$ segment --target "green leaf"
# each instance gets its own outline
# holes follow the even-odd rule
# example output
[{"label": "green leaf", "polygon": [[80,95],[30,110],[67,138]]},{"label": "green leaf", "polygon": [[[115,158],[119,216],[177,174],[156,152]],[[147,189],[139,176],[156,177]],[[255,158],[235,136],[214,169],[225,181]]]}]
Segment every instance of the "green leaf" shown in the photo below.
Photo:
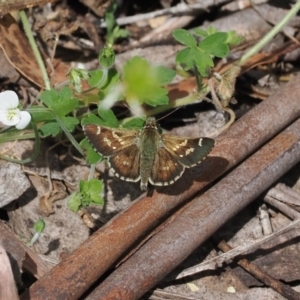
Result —
[{"label": "green leaf", "polygon": [[63,87],[60,92],[59,95],[60,101],[63,102],[68,101],[70,100],[72,96],[72,92],[70,88],[68,87]]},{"label": "green leaf", "polygon": [[[123,70],[123,82],[125,91],[124,92],[127,102],[136,104],[137,100],[140,104],[145,103],[155,106],[163,103],[165,104],[169,102],[166,96],[168,92],[167,89],[162,88],[161,85],[166,83],[171,77],[171,72],[169,73],[161,68],[154,67],[147,61],[141,57],[135,56],[124,65]],[[153,96],[156,100],[148,99]]]},{"label": "green leaf", "polygon": [[89,180],[91,181],[83,181],[81,180],[79,184],[79,192],[73,193],[70,197],[68,201],[68,205],[69,209],[75,212],[79,210],[80,208],[85,207],[92,203],[97,204],[103,205],[104,201],[101,195],[103,191],[103,184],[101,180],[93,179]]},{"label": "green leaf", "polygon": [[190,47],[195,47],[197,44],[195,39],[192,34],[190,34],[187,30],[181,29],[177,29],[172,32],[173,37],[178,41],[183,44]]},{"label": "green leaf", "polygon": [[[54,137],[58,135],[62,130],[59,124],[55,122],[49,122],[44,124],[38,129],[42,132],[42,136],[45,137],[52,135]],[[66,127],[68,131],[72,132],[75,128],[76,125],[79,124],[79,120],[77,118],[71,117],[61,117],[60,119],[64,124]]]},{"label": "green leaf", "polygon": [[162,88],[158,88],[155,90],[155,94],[154,92],[152,93],[149,92],[148,96],[144,98],[144,101],[145,103],[154,107],[158,105],[167,105],[169,101],[168,95],[167,97],[168,92],[166,89]]},{"label": "green leaf", "polygon": [[95,164],[102,160],[103,157],[98,153],[97,153],[87,139],[88,138],[84,138],[80,143],[81,148],[82,147],[85,154],[85,157],[88,164]]},{"label": "green leaf", "polygon": [[106,126],[117,128],[119,126],[119,122],[115,115],[113,111],[109,109],[105,110],[102,110],[98,109],[98,113],[100,117],[104,122],[105,125],[106,123]]},{"label": "green leaf", "polygon": [[143,128],[144,122],[145,124],[145,119],[138,118],[134,118],[130,120],[122,125],[123,128],[134,129],[139,129]]},{"label": "green leaf", "polygon": [[103,183],[101,180],[95,179],[91,179],[90,181],[84,182],[85,187],[84,188],[85,194],[88,195],[89,198],[91,203],[100,204],[104,204],[103,197],[102,199],[101,194],[103,191]]},{"label": "green leaf", "polygon": [[211,54],[215,56],[216,57],[223,58],[227,56],[228,56],[229,52],[229,48],[227,44],[220,44],[219,47],[216,48],[211,50]]},{"label": "green leaf", "polygon": [[194,29],[194,34],[197,36],[204,37],[208,36],[208,34],[205,30],[201,28],[196,28],[198,29]]},{"label": "green leaf", "polygon": [[82,119],[81,125],[83,126],[87,124],[95,124],[105,126],[112,127],[116,128],[119,127],[119,122],[112,110],[102,110],[98,109],[98,111],[100,118],[93,114],[90,114]]},{"label": "green leaf", "polygon": [[75,110],[78,106],[78,99],[72,98],[72,90],[68,87],[63,87],[59,93],[53,89],[45,91],[41,94],[41,99],[48,107],[52,112],[53,117],[58,123],[53,122],[49,122],[42,125],[40,129],[44,137],[52,135],[55,136],[61,132],[60,126],[63,123],[68,131],[73,131],[75,127],[79,122],[77,118],[68,116],[67,115]]},{"label": "green leaf", "polygon": [[78,99],[72,98],[71,100],[71,93],[69,93],[70,89],[67,87],[66,87],[62,89],[59,95],[60,96],[58,102],[56,103],[54,108],[51,108],[60,116],[64,116],[75,110],[78,105]]},{"label": "green leaf", "polygon": [[188,70],[192,68],[194,64],[194,56],[195,48],[191,49],[192,48],[185,48],[177,53],[176,58],[176,62],[177,62],[183,65],[183,69],[187,71]]},{"label": "green leaf", "polygon": [[199,72],[203,77],[207,77],[209,75],[209,71],[214,65],[213,61],[211,57],[211,56],[206,53],[199,51],[196,57],[195,58],[195,64]]},{"label": "green leaf", "polygon": [[43,137],[51,136],[55,137],[57,135],[61,132],[61,129],[58,123],[54,122],[50,122],[42,125],[39,129],[40,132],[41,130],[42,136]]},{"label": "green leaf", "polygon": [[44,91],[41,95],[41,100],[59,116],[64,116],[69,113],[73,111],[78,105],[78,99],[71,99],[72,93],[69,87],[64,87],[60,92],[60,93],[53,89]]},{"label": "green leaf", "polygon": [[104,204],[103,198],[102,198],[100,194],[102,193],[103,185],[102,181],[97,179],[92,179],[88,181],[80,181],[80,192],[82,195],[82,205],[87,206],[91,203],[100,204]]},{"label": "green leaf", "polygon": [[81,208],[82,204],[81,197],[81,193],[77,192],[71,194],[68,200],[68,202],[67,204],[70,210],[74,212],[76,212]]},{"label": "green leaf", "polygon": [[218,29],[214,28],[216,27],[210,26],[207,28],[207,32],[209,36],[210,35],[214,34],[218,32]]},{"label": "green leaf", "polygon": [[108,68],[112,67],[115,62],[115,53],[111,45],[105,45],[103,49],[100,51],[98,59],[99,61],[100,66],[104,68]]},{"label": "green leaf", "polygon": [[210,26],[205,30],[201,28],[198,28],[194,29],[194,34],[197,36],[203,37],[207,37],[213,34],[218,32],[218,31],[215,27],[211,26]]},{"label": "green leaf", "polygon": [[160,83],[161,85],[165,85],[169,83],[173,80],[176,75],[176,73],[174,70],[167,68],[163,66],[157,66],[159,67],[155,67],[155,71],[157,75],[157,79]]},{"label": "green leaf", "polygon": [[78,123],[79,125],[79,120],[77,118],[73,117],[62,117],[61,120],[64,124],[70,133],[71,132],[75,129],[75,127]]},{"label": "green leaf", "polygon": [[84,117],[81,122],[82,126],[87,125],[85,124],[90,124],[105,125],[105,122],[101,119],[95,115],[93,114],[89,114],[89,115]]},{"label": "green leaf", "polygon": [[115,27],[113,31],[113,35],[115,39],[123,38],[127,38],[130,34],[130,32],[128,30],[120,28],[118,25],[117,27]]},{"label": "green leaf", "polygon": [[[180,63],[186,71],[191,69],[196,66],[200,74],[206,78],[209,74],[211,69],[214,65],[212,57],[218,57],[222,58],[227,56],[229,53],[228,41],[229,39],[229,34],[224,32],[219,32],[213,27],[209,27],[206,31],[200,28],[195,30],[195,34],[201,36],[206,37],[197,45],[190,43],[188,47],[178,52],[176,56],[176,62]],[[183,41],[183,38],[178,38],[184,32],[180,31],[176,39]]]},{"label": "green leaf", "polygon": [[[117,71],[116,69],[112,68],[110,70],[109,68],[107,75],[107,79],[100,85],[101,89],[98,94],[100,100],[104,99],[113,88],[117,85],[120,80],[120,75]],[[115,100],[120,100],[121,98],[117,99]]]},{"label": "green leaf", "polygon": [[89,85],[92,87],[97,87],[101,82],[102,84],[103,78],[103,70],[99,69],[97,70],[90,71],[90,78],[88,80]]},{"label": "green leaf", "polygon": [[195,65],[202,76],[207,77],[208,75],[208,70],[212,67],[214,66],[211,56],[200,49],[196,48],[198,47],[194,47],[192,48],[188,48],[184,49],[178,53],[176,57],[176,61],[177,61],[183,65],[184,69],[184,70],[188,70],[192,68]]},{"label": "green leaf", "polygon": [[40,97],[43,103],[46,104],[47,107],[51,108],[55,107],[55,104],[58,100],[58,92],[56,90],[52,89],[50,90],[46,90],[41,93]]},{"label": "green leaf", "polygon": [[48,121],[53,120],[55,120],[55,118],[52,112],[53,111],[46,111],[44,110],[48,108],[43,107],[35,106],[34,105],[34,109],[29,111],[31,112],[30,113],[34,122],[36,123]]},{"label": "green leaf", "polygon": [[217,32],[207,37],[200,42],[198,48],[205,52],[221,58],[227,56],[229,52],[229,48],[227,44],[225,44],[226,40],[227,40],[228,34],[224,32]]},{"label": "green leaf", "polygon": [[226,41],[226,43],[230,46],[236,45],[242,42],[243,40],[243,38],[241,36],[237,35],[235,31],[233,30],[228,32],[228,37]]},{"label": "green leaf", "polygon": [[43,232],[43,231],[45,227],[45,221],[42,219],[40,219],[34,223],[34,228],[35,232],[39,233]]}]

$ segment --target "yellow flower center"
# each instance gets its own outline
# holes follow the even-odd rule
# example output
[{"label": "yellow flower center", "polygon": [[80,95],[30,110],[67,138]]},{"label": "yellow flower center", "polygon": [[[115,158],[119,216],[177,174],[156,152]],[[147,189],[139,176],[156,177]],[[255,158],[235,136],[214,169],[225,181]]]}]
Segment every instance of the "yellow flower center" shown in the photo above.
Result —
[{"label": "yellow flower center", "polygon": [[18,111],[20,110],[15,108],[13,109],[9,109],[7,112],[7,118],[10,122],[11,121],[17,117],[18,117],[20,111]]}]

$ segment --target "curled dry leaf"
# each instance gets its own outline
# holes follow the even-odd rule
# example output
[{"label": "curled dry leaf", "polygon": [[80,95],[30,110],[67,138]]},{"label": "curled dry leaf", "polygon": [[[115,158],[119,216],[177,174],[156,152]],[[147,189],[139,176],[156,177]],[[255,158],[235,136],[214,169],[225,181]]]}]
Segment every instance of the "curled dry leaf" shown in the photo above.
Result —
[{"label": "curled dry leaf", "polygon": [[24,76],[29,80],[40,87],[44,87],[44,85],[41,72],[38,66],[36,61],[32,50],[27,39],[17,23],[11,15],[7,13],[0,21],[0,45],[8,61]]}]

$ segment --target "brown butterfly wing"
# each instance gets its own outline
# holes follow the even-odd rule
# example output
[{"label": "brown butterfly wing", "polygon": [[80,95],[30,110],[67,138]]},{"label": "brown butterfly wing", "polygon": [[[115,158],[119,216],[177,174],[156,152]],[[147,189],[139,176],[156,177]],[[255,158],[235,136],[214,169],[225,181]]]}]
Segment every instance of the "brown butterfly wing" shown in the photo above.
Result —
[{"label": "brown butterfly wing", "polygon": [[93,146],[97,152],[106,157],[110,157],[115,153],[121,151],[128,146],[136,143],[139,135],[139,131],[135,130],[125,130],[112,128],[93,124],[86,124],[83,128],[85,134],[90,142]]},{"label": "brown butterfly wing", "polygon": [[213,139],[202,137],[204,138],[184,138],[171,135],[167,134],[162,134],[162,141],[166,149],[176,157],[179,163],[188,168],[192,167],[196,165],[203,160],[207,156],[214,146],[215,142]]},{"label": "brown butterfly wing", "polygon": [[96,151],[108,159],[108,164],[116,176],[124,180],[131,181],[138,181],[140,178],[139,170],[140,150],[137,144],[139,135],[139,131],[135,130],[126,130],[118,129],[92,124],[86,124],[83,128],[85,134]]},{"label": "brown butterfly wing", "polygon": [[114,174],[116,176],[123,180],[136,182],[140,180],[140,173],[139,169],[140,157],[140,151],[136,144],[132,144],[124,148],[120,151],[116,153],[108,158],[108,163]]},{"label": "brown butterfly wing", "polygon": [[152,169],[149,180],[151,184],[156,185],[163,186],[168,185],[173,183],[180,178],[184,171],[184,167],[178,162],[176,157],[165,148],[161,146],[157,151]]}]

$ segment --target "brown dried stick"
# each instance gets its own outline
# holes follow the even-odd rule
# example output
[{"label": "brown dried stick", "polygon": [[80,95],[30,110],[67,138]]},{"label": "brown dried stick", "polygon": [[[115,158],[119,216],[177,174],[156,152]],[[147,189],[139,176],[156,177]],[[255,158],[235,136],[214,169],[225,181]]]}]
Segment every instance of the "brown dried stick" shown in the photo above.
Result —
[{"label": "brown dried stick", "polygon": [[7,226],[0,222],[0,242],[7,252],[14,260],[16,262],[20,269],[23,268],[27,270],[33,274],[37,278],[44,276],[54,265],[45,261],[37,254],[35,252],[20,241]]},{"label": "brown dried stick", "polygon": [[[248,156],[283,128],[300,115],[300,108],[297,97],[300,93],[300,78],[296,77],[288,83],[279,91],[253,109],[217,139],[217,145],[209,158],[199,166],[187,171],[177,183],[169,187],[161,188],[135,202],[125,211],[118,215],[99,230],[87,241],[30,288],[29,292],[31,300],[44,299],[48,297],[68,299],[75,299],[80,297],[94,282],[127,253],[129,248],[151,230],[171,211],[186,201],[210,182],[220,176],[227,170]],[[28,299],[28,295],[24,294],[21,299]]]},{"label": "brown dried stick", "polygon": [[[239,265],[262,282],[268,286],[269,286],[279,293],[285,297],[290,300],[296,300],[300,299],[300,294],[294,290],[289,286],[284,284],[278,280],[272,277],[263,271],[257,266],[246,259],[239,259],[237,262]],[[227,252],[233,249],[224,241],[223,241],[219,243],[218,247],[224,252]]]},{"label": "brown dried stick", "polygon": [[3,246],[0,243],[0,266],[1,264],[0,273],[0,299],[4,299],[17,300],[19,299],[18,296],[16,287],[13,274],[11,267],[10,261],[6,252]]},{"label": "brown dried stick", "polygon": [[294,124],[277,136],[205,193],[194,200],[188,208],[171,223],[150,240],[122,265],[117,269],[86,299],[91,300],[97,299],[106,300],[110,299],[131,300],[139,299],[145,293],[153,287],[178,265],[226,222],[257,197],[269,186],[300,160],[300,118]]}]

